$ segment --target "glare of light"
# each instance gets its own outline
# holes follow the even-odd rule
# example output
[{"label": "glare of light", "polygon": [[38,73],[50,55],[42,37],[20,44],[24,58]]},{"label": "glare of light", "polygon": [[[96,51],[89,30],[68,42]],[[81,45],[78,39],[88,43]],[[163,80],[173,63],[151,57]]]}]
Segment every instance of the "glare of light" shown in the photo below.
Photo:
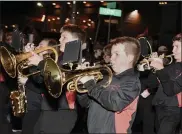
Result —
[{"label": "glare of light", "polygon": [[87,21],[83,20],[84,23]]},{"label": "glare of light", "polygon": [[166,2],[159,2],[159,5],[166,5],[168,3]]},{"label": "glare of light", "polygon": [[79,14],[79,12],[76,13]]},{"label": "glare of light", "polygon": [[49,22],[52,20],[48,19]]},{"label": "glare of light", "polygon": [[82,2],[85,4],[86,4],[86,1]]},{"label": "glare of light", "polygon": [[57,20],[60,20],[60,17],[57,17]]},{"label": "glare of light", "polygon": [[126,17],[126,21],[132,23],[140,23],[141,17],[138,11],[139,10],[135,10],[133,11]]},{"label": "glare of light", "polygon": [[15,26],[16,25],[12,25],[13,29]]},{"label": "glare of light", "polygon": [[53,3],[51,4],[55,6],[56,4],[57,3]]},{"label": "glare of light", "polygon": [[55,18],[52,18],[53,21],[55,21]]},{"label": "glare of light", "polygon": [[91,21],[92,25],[94,22],[95,21]]},{"label": "glare of light", "polygon": [[100,1],[102,3],[105,1]]},{"label": "glare of light", "polygon": [[5,27],[6,28],[8,28],[7,24]]},{"label": "glare of light", "polygon": [[91,26],[91,24],[89,23],[86,25]]},{"label": "glare of light", "polygon": [[137,17],[138,15],[138,10],[135,10],[131,12],[129,16],[132,17]]},{"label": "glare of light", "polygon": [[66,18],[65,22],[68,22],[69,20],[69,18]]},{"label": "glare of light", "polygon": [[91,19],[88,19],[88,21],[91,21]]},{"label": "glare of light", "polygon": [[69,5],[72,3],[68,2],[66,3]]},{"label": "glare of light", "polygon": [[41,2],[37,2],[37,6],[42,7],[43,7],[42,3]]},{"label": "glare of light", "polygon": [[89,39],[92,40],[92,38]]},{"label": "glare of light", "polygon": [[45,15],[43,15],[41,19],[41,20],[43,23],[45,19]]}]

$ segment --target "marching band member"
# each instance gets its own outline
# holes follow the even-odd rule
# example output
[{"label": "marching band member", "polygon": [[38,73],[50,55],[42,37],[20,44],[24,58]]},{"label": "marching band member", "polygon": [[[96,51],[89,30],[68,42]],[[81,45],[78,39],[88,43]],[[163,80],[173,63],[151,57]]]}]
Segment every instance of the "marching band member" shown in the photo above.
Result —
[{"label": "marching band member", "polygon": [[130,37],[120,37],[115,40],[110,44],[112,48],[111,49],[111,58],[112,68],[114,72],[114,76],[112,77],[112,81],[110,85],[105,89],[101,84],[96,84],[93,76],[85,76],[80,79],[80,82],[84,84],[85,88],[89,90],[87,94],[82,94],[78,95],[78,100],[82,106],[89,107],[87,124],[89,133],[131,133],[131,128],[133,121],[135,117],[135,113],[137,108],[138,98],[140,91],[141,87],[138,72],[134,68],[134,67],[138,60],[140,55],[140,46],[139,42],[135,39]]},{"label": "marching band member", "polygon": [[159,123],[158,134],[175,134],[178,124],[179,126],[180,120],[180,110],[182,106],[182,99],[181,95],[182,90],[181,81],[182,68],[181,59],[181,48],[182,34],[179,34],[174,37],[173,42],[173,50],[174,58],[176,62],[175,63],[164,68],[163,62],[161,58],[153,58],[150,64],[150,66],[155,68],[157,70],[156,74],[161,84],[153,101],[156,106],[156,112],[158,119]]},{"label": "marching band member", "polygon": [[[41,99],[43,100],[42,103],[42,109],[45,110],[49,111],[53,111],[54,116],[56,116],[57,121],[55,122],[50,122],[49,127],[43,128],[45,133],[71,133],[71,132],[74,127],[77,120],[77,115],[75,99],[76,99],[76,95],[75,92],[67,92],[67,91],[63,89],[63,94],[57,99],[51,99],[50,95],[46,92],[44,92],[44,94]],[[63,52],[64,52],[65,47],[66,43],[72,41],[77,40],[81,40],[84,44],[85,40],[85,32],[82,30],[76,25],[66,25],[61,28],[61,36],[59,40],[60,42],[60,51]],[[31,57],[31,63],[40,67],[39,65],[40,64],[41,64],[42,59],[39,55],[35,54]],[[36,76],[36,80],[38,88],[39,87],[44,85],[43,77],[39,75],[40,76]],[[60,55],[58,63],[61,66],[62,55]],[[43,70],[43,66],[41,66],[41,68],[37,68],[39,70]],[[41,124],[46,122],[49,123],[48,119],[47,121],[42,121]],[[51,104],[49,99],[53,100],[52,101]],[[56,108],[59,111],[55,111]],[[44,90],[46,90],[45,87]],[[53,129],[54,127],[54,131]]]}]

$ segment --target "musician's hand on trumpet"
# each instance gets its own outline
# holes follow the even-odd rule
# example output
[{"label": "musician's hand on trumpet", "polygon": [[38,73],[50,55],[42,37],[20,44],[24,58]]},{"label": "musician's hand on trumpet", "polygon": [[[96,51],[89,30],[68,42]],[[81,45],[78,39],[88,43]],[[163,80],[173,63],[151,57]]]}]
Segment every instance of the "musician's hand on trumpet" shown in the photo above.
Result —
[{"label": "musician's hand on trumpet", "polygon": [[164,68],[163,59],[161,58],[151,58],[149,59],[150,63],[150,67],[154,68],[156,70],[160,70]]},{"label": "musician's hand on trumpet", "polygon": [[32,55],[28,60],[28,65],[33,65],[37,66],[39,63],[39,62],[43,60],[43,56],[39,56],[39,55],[31,51]]},{"label": "musician's hand on trumpet", "polygon": [[35,49],[35,45],[32,43],[26,43],[28,44],[24,47],[24,51],[27,52],[33,51]]}]

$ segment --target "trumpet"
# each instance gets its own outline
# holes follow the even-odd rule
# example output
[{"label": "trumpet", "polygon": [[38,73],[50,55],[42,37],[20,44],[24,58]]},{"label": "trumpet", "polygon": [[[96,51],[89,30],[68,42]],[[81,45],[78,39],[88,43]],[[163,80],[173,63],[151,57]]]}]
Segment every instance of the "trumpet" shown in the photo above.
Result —
[{"label": "trumpet", "polygon": [[[23,74],[23,70],[28,67],[25,64],[27,59],[31,57],[32,56],[31,52],[27,52],[22,54],[16,55],[14,55],[7,50],[6,47],[2,46],[0,50],[1,54],[0,58],[2,65],[6,72],[10,77],[15,78],[17,73],[16,72],[16,68],[20,74],[21,75],[27,77],[31,75],[33,75],[39,73],[40,73],[40,71],[34,72],[30,74]],[[58,58],[58,54],[56,50],[52,47],[48,46],[46,47],[42,47],[38,49],[35,49],[33,52],[37,54],[41,53],[41,52],[50,50],[54,53],[55,57],[55,62],[57,62]]]},{"label": "trumpet", "polygon": [[149,57],[145,57],[143,60],[141,60],[137,66],[137,69],[140,71],[151,70],[152,68],[154,73],[155,71],[155,69],[151,67],[150,68],[150,63],[152,60],[152,58],[161,58],[163,61],[163,63],[166,67],[166,65],[170,65],[173,61],[173,58],[174,54],[166,55],[163,54],[163,55],[158,56],[157,53],[155,53],[151,54]]},{"label": "trumpet", "polygon": [[48,58],[45,63],[44,72],[44,78],[45,84],[47,88],[49,93],[52,97],[57,98],[61,95],[63,86],[67,84],[67,90],[70,91],[76,91],[80,93],[86,93],[87,91],[86,89],[80,90],[78,86],[80,86],[79,80],[83,77],[88,75],[90,76],[94,76],[95,79],[98,83],[99,80],[103,80],[104,75],[102,74],[102,70],[105,70],[108,74],[108,79],[104,84],[103,82],[102,86],[106,87],[111,84],[112,78],[112,71],[109,67],[108,65],[100,65],[89,67],[87,67],[83,69],[68,70],[61,68],[50,58]]}]

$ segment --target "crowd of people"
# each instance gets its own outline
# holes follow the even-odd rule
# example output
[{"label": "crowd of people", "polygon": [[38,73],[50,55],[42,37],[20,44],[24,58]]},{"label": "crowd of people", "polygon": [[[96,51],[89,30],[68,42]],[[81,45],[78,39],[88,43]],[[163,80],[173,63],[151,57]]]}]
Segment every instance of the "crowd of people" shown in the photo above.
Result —
[{"label": "crowd of people", "polygon": [[[46,51],[39,53],[35,53],[34,50],[50,46],[61,45],[56,49],[59,55],[57,64],[60,68],[64,67],[62,62],[65,49],[67,43],[77,40],[82,41],[83,62],[102,64],[106,64],[110,63],[113,74],[111,83],[106,87],[103,86],[106,76],[101,81],[97,81],[94,76],[90,75],[83,76],[79,81],[88,92],[86,93],[79,93],[75,91],[68,91],[66,84],[63,86],[62,93],[57,99],[50,95],[44,82],[44,77],[43,72],[26,77],[19,75],[15,79],[10,78],[1,64],[0,81],[0,134],[7,134],[12,133],[12,129],[16,129],[17,123],[22,134],[34,134],[43,133],[47,134],[74,133],[102,133],[153,134],[179,134],[182,129],[181,116],[182,104],[181,100],[182,84],[182,71],[181,50],[182,34],[177,34],[173,39],[173,48],[172,52],[174,60],[170,65],[166,65],[164,59],[159,57],[149,58],[151,70],[138,71],[136,67],[141,59],[141,45],[138,38],[125,36],[114,38],[110,42],[104,46],[97,45],[92,51],[85,32],[79,26],[69,24],[62,27],[60,31],[60,37],[59,42],[55,39],[45,38],[40,41],[37,46],[35,42],[26,42],[24,46],[24,52],[31,52],[32,56],[28,58],[28,72],[43,71],[46,59],[45,55],[50,51]],[[12,90],[17,90],[18,82],[24,85],[27,102],[27,110],[22,117],[14,117],[12,113],[12,104],[9,95]],[[1,40],[1,46],[5,46],[12,54],[19,54],[14,49],[12,45],[12,33],[6,33]],[[157,53],[166,55],[168,50],[166,46],[160,46]]]}]

